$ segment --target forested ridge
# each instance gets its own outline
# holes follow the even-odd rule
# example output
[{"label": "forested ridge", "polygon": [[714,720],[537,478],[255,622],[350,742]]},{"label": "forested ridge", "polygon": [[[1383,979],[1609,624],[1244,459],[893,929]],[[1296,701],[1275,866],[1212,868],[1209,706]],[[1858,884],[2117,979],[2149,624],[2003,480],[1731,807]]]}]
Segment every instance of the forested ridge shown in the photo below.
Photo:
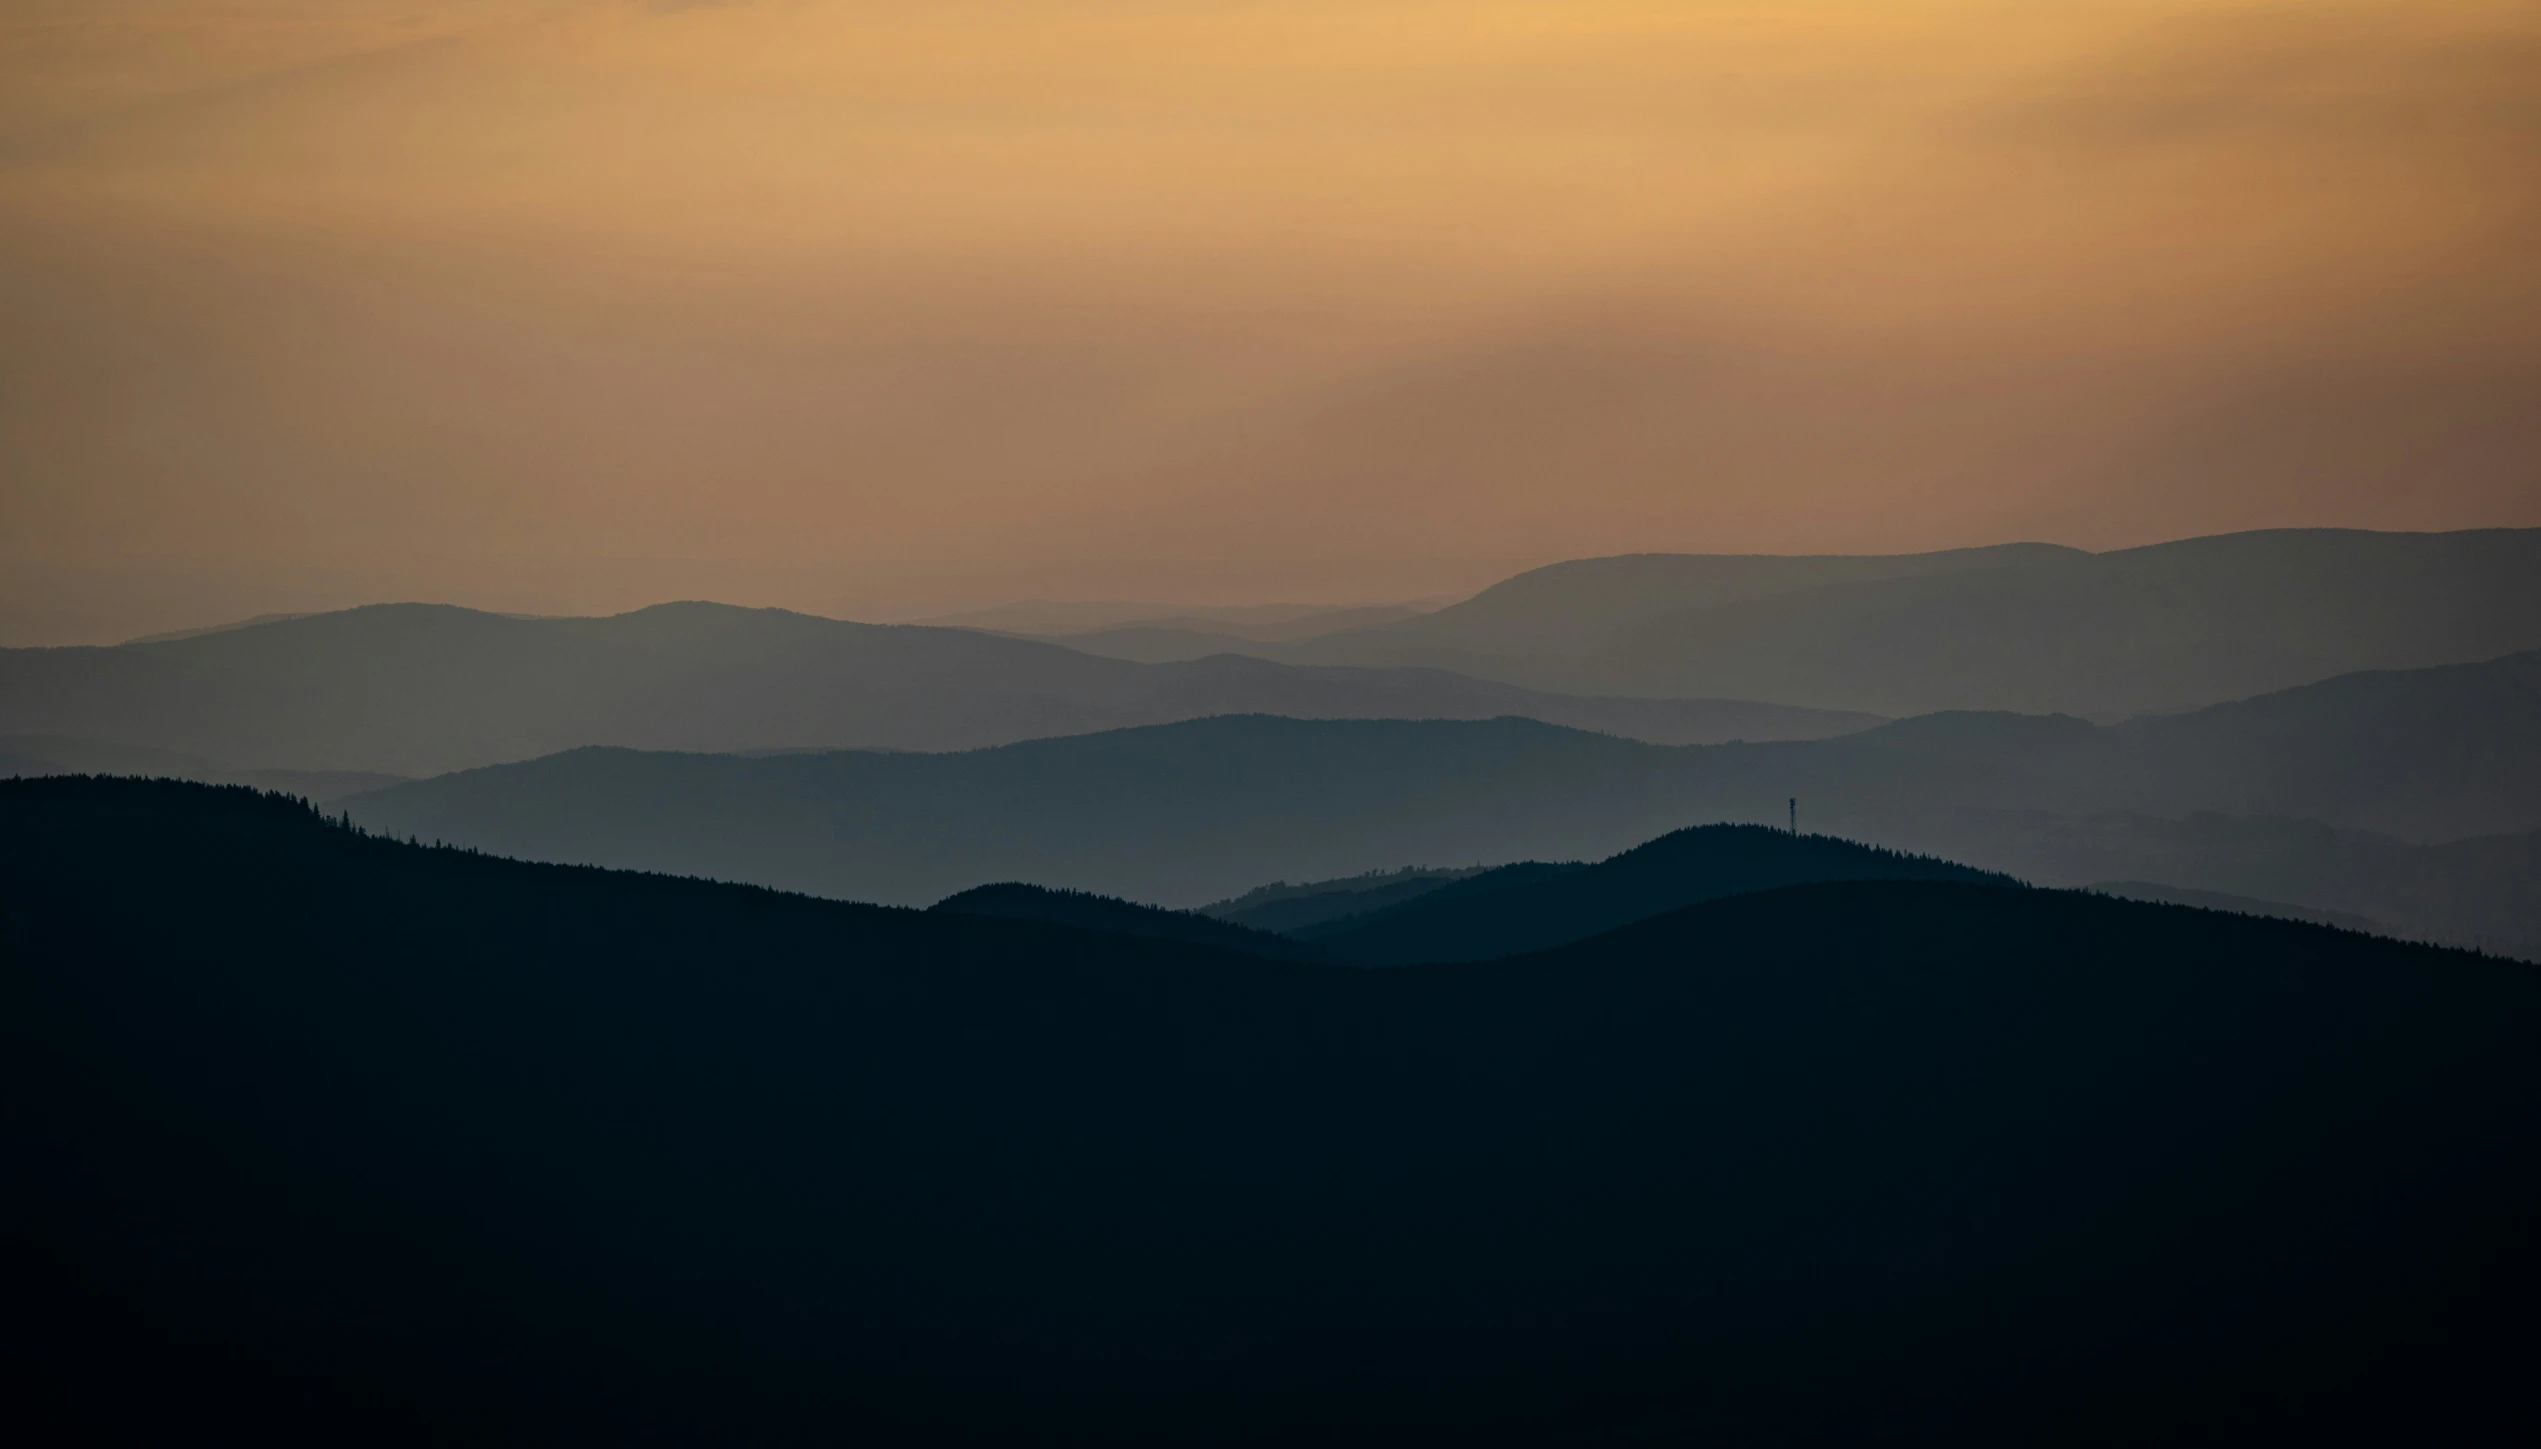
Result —
[{"label": "forested ridge", "polygon": [[2541,1116],[2541,981],[2528,966],[2297,923],[2000,885],[1903,880],[1807,885],[1715,899],[1548,952],[1479,965],[1343,968],[1025,921],[858,906],[744,887],[507,860],[357,834],[284,797],[169,782],[60,778],[0,783],[0,1101],[10,1163],[6,1316],[16,1405],[67,1443],[328,1437],[341,1442],[1094,1443],[1496,1442],[1971,1443],[2527,1442]]}]

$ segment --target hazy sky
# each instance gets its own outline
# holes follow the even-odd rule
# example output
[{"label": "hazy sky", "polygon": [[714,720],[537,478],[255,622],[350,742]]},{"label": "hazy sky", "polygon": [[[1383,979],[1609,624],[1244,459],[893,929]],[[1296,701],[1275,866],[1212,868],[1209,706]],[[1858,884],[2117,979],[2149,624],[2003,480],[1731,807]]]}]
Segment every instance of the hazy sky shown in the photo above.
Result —
[{"label": "hazy sky", "polygon": [[2259,525],[2541,525],[2541,4],[2205,0],[1532,0],[755,0],[12,0],[0,10],[0,643],[93,641],[259,612],[418,597],[534,611],[596,611],[691,595],[889,618],[1019,597],[1368,600],[1443,594],[1555,557],[1634,551],[1893,551],[2033,537],[2100,548]]}]

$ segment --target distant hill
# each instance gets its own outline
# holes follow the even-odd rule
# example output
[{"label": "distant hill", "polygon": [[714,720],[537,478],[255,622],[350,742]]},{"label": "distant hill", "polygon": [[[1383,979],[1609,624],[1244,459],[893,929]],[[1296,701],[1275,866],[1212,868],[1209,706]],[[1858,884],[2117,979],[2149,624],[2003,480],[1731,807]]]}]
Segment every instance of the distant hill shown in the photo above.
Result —
[{"label": "distant hill", "polygon": [[2541,529],[2421,534],[2286,529],[2218,536],[2098,554],[2034,545],[1897,557],[1781,558],[1647,555],[1567,562],[1519,576],[1424,618],[1291,644],[1242,647],[1287,662],[1435,667],[1552,690],[1656,696],[1730,696],[1904,716],[1947,710],[1998,710],[2111,718],[2196,708],[2363,670],[2425,667],[2541,648]]},{"label": "distant hill", "polygon": [[309,617],[308,611],[268,613],[220,624],[167,631],[132,637],[122,642],[129,644],[148,644],[169,642],[265,624]]},{"label": "distant hill", "polygon": [[1225,654],[1265,656],[1282,651],[1269,647],[1285,642],[1226,632],[1215,627],[1191,625],[1177,626],[1139,624],[1055,638],[1069,648],[1101,657],[1153,664],[1187,662]]},{"label": "distant hill", "polygon": [[2527,968],[2296,923],[2067,893],[1899,881],[1801,886],[1707,902],[1549,953],[1484,965],[1352,971],[1010,919],[890,910],[658,877],[545,867],[352,835],[279,798],[184,784],[55,779],[0,783],[0,1037],[0,1331],[12,1416],[40,1442],[623,1443],[1549,1444],[2525,1443],[2541,1432],[2529,1383],[2541,1205],[2541,978]]},{"label": "distant hill", "polygon": [[1573,639],[1603,630],[1698,609],[1841,587],[1961,573],[2068,567],[2093,556],[2082,550],[2053,545],[2024,543],[1906,555],[1708,555],[1640,554],[1566,561],[1531,570],[1482,591],[1471,599],[1435,611],[1404,631],[1449,639]]},{"label": "distant hill", "polygon": [[[2035,543],[1912,555],[1635,555],[1568,561],[1539,568],[1504,581],[1461,603],[1407,619],[1351,621],[1290,636],[1299,643],[1346,631],[1354,637],[1333,640],[1320,652],[1351,659],[1405,649],[1423,655],[1421,640],[1445,649],[1433,658],[1476,662],[1453,652],[1460,645],[1476,645],[1486,653],[1538,645],[1562,648],[1620,625],[1684,610],[1831,586],[2089,557],[2079,550]],[[1109,657],[1167,662],[1285,641],[1277,635],[1230,628],[1212,619],[1168,619],[1158,615],[1116,618],[1067,636],[1070,646]]]},{"label": "distant hill", "polygon": [[1341,629],[1399,622],[1422,614],[1423,608],[1402,604],[1368,605],[1280,604],[1211,607],[1158,603],[1032,600],[913,621],[924,625],[968,628],[1035,637],[1067,637],[1134,626],[1223,631],[1231,637],[1265,640],[1304,638]]},{"label": "distant hill", "polygon": [[1567,944],[1709,899],[1805,883],[1894,879],[2012,886],[2017,880],[1931,858],[1908,856],[1822,836],[1798,836],[1757,826],[1719,825],[1679,830],[1591,865],[1565,869],[1519,864],[1486,872],[1369,913],[1323,922],[1297,932],[1335,959],[1366,965],[1489,960]]},{"label": "distant hill", "polygon": [[2020,770],[2159,814],[2205,811],[2307,818],[2424,841],[2533,829],[2541,823],[2541,651],[2418,670],[2365,672],[2180,715],[2143,718],[2105,729],[2071,717],[1955,712],[1901,720],[1855,737],[1855,742]]},{"label": "distant hill", "polygon": [[[0,735],[49,735],[171,751],[245,768],[428,774],[591,746],[712,751],[823,748],[961,749],[1237,712],[1308,718],[1481,719],[1509,715],[1666,744],[1830,738],[1894,718],[1946,711],[2057,713],[2102,720],[2200,708],[2371,670],[2416,670],[2541,649],[2541,529],[2419,534],[2295,529],[2221,536],[2101,554],[2030,544],[1925,555],[1797,558],[1645,555],[1569,562],[1518,576],[1435,613],[1347,627],[1342,616],[1150,619],[1057,643],[954,628],[861,625],[772,610],[675,603],[603,619],[519,618],[430,605],[383,605],[100,648],[0,650]],[[2384,820],[2345,822],[2422,837],[2398,778]]]},{"label": "distant hill", "polygon": [[2541,650],[2486,661],[2415,670],[2361,673],[2180,716],[2132,721],[2116,732],[2130,767],[2142,780],[2155,781],[2172,806],[2308,817],[2423,841],[2533,828],[2541,823]]},{"label": "distant hill", "polygon": [[1302,942],[1195,913],[1161,909],[1096,894],[1008,882],[975,887],[936,902],[931,912],[1021,920],[1237,951],[1278,959],[1323,961],[1330,958],[1323,951]]},{"label": "distant hill", "polygon": [[270,768],[429,774],[591,745],[721,751],[818,747],[957,749],[1217,714],[1255,712],[1319,718],[1490,718],[1507,714],[1668,742],[1829,736],[1878,723],[1874,716],[1728,701],[1569,698],[1432,671],[1299,668],[1232,656],[1161,667],[1098,658],[1053,644],[964,630],[855,624],[774,610],[670,604],[607,618],[519,618],[433,605],[385,605],[242,626],[160,642],[97,648],[0,650],[0,732],[80,737]]}]

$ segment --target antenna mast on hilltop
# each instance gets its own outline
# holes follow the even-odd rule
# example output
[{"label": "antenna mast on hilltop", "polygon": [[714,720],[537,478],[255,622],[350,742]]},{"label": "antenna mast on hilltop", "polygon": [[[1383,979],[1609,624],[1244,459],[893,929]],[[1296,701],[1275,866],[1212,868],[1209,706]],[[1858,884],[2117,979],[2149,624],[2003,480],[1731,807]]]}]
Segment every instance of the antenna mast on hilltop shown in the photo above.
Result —
[{"label": "antenna mast on hilltop", "polygon": [[1790,797],[1789,804],[1790,833],[1796,836],[1797,832],[1796,825],[1796,797]]}]

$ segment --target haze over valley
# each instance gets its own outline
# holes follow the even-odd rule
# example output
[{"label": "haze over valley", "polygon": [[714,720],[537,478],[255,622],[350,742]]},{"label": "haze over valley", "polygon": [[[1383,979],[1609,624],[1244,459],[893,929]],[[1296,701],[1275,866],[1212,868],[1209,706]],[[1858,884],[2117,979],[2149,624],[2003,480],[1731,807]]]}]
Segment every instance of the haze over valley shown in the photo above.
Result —
[{"label": "haze over valley", "polygon": [[[2338,912],[2388,931],[2526,954],[2541,948],[2533,842],[2541,810],[2541,532],[2426,536],[2319,532],[2196,540],[2114,559],[2047,548],[1884,558],[1619,558],[1539,569],[1410,619],[1272,609],[1236,627],[1326,631],[1243,648],[1334,656],[1438,658],[1524,675],[1539,661],[1625,656],[1604,641],[1642,639],[1653,686],[1754,684],[1761,660],[1821,671],[1841,701],[1887,702],[1892,686],[1846,659],[1930,660],[1910,678],[1934,711],[1903,717],[1730,698],[1551,693],[1420,664],[1292,664],[1231,651],[1157,665],[1090,654],[1074,623],[1121,623],[1126,605],[1031,606],[964,624],[877,626],[706,604],[667,605],[605,620],[515,618],[413,604],[265,621],[112,648],[0,651],[0,767],[16,773],[147,773],[287,789],[387,831],[538,859],[697,875],[914,906],[1007,878],[1187,909],[1264,884],[1403,868],[1594,858],[1686,824],[1778,821],[1803,800],[1808,828],[2074,887],[2111,882],[2231,895],[2264,908]],[[1982,708],[1990,700],[2177,700],[2220,692],[2227,702],[2109,719]],[[2048,606],[2088,587],[2088,627]],[[1892,592],[1953,590],[1928,608]],[[1743,641],[1733,657],[1699,652],[1725,636]]]},{"label": "haze over valley", "polygon": [[2525,0],[1211,0],[16,0],[0,9],[0,1393],[13,1444],[1234,1449],[1683,1445],[1738,1449],[2541,1444],[2541,389],[2541,12]]}]

